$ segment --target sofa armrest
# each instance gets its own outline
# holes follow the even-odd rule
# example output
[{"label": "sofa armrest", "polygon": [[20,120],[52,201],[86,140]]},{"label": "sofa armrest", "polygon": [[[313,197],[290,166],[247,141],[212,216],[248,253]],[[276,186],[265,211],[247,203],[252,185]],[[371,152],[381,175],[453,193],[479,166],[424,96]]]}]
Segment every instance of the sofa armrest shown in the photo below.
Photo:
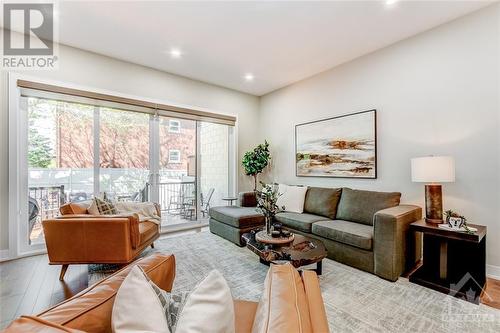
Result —
[{"label": "sofa armrest", "polygon": [[139,224],[139,218],[133,215],[125,217],[101,217],[49,219],[42,222],[50,263],[54,264],[73,263],[86,263],[90,262],[105,263],[125,263],[130,261],[133,255],[132,250],[139,246],[140,241]]},{"label": "sofa armrest", "polygon": [[307,300],[309,308],[311,322],[312,328],[312,332],[329,332],[329,328],[323,299],[321,293],[318,276],[317,276],[316,272],[309,270],[304,270],[302,273],[302,277]]},{"label": "sofa armrest", "polygon": [[31,316],[22,316],[14,321],[2,332],[5,333],[20,333],[24,332],[39,333],[85,333],[79,330],[69,328],[50,322],[44,320],[37,317]]},{"label": "sofa armrest", "polygon": [[240,192],[239,195],[239,206],[242,207],[256,207],[257,205],[256,193],[254,191],[250,191],[248,192]]},{"label": "sofa armrest", "polygon": [[171,292],[175,276],[175,259],[174,255],[159,253],[154,253],[131,264],[103,280],[86,289],[74,296],[39,314],[38,317],[46,321],[60,325],[70,329],[77,329],[85,332],[100,333],[111,332],[111,317],[114,300],[119,287],[134,265],[140,266],[148,276],[157,286],[166,291]]},{"label": "sofa armrest", "polygon": [[415,243],[411,241],[411,236],[408,231],[411,223],[421,219],[422,215],[422,208],[412,205],[400,205],[395,207],[378,211],[374,216],[374,235],[373,239],[374,253],[374,273],[381,277],[395,282],[401,274],[415,263],[416,248],[412,245],[418,245],[418,242]]}]

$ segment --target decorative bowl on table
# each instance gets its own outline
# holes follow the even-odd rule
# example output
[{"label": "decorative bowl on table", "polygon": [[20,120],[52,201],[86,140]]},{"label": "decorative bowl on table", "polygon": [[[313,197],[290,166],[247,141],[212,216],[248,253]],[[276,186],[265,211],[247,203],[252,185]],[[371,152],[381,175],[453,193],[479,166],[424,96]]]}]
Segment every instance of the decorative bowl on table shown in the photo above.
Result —
[{"label": "decorative bowl on table", "polygon": [[271,235],[267,234],[265,230],[264,230],[257,232],[255,235],[255,239],[260,242],[262,243],[271,244],[278,244],[282,245],[291,243],[295,239],[294,234],[290,233],[287,237],[282,235],[279,237],[274,237]]}]

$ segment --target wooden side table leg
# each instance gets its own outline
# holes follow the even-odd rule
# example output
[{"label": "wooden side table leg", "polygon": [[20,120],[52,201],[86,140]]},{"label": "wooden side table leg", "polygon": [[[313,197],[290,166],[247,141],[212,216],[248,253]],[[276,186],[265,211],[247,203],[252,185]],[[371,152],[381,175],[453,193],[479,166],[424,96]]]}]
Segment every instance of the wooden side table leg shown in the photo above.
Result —
[{"label": "wooden side table leg", "polygon": [[439,263],[440,269],[440,278],[444,280],[446,280],[448,276],[447,268],[448,264],[448,243],[445,239],[440,242],[440,259]]},{"label": "wooden side table leg", "polygon": [[322,274],[322,260],[320,261],[318,261],[317,264],[316,272],[318,276]]}]

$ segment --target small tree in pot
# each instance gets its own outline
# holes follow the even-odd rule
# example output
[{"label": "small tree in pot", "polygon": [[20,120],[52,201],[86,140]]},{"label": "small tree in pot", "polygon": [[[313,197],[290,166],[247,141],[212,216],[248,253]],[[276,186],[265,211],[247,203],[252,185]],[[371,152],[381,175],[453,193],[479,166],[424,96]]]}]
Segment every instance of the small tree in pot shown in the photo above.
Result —
[{"label": "small tree in pot", "polygon": [[254,191],[258,190],[257,189],[257,175],[263,171],[268,165],[270,158],[271,158],[269,150],[269,144],[266,140],[264,144],[260,144],[251,151],[245,153],[242,160],[242,164],[245,170],[246,175],[253,176],[254,178]]}]

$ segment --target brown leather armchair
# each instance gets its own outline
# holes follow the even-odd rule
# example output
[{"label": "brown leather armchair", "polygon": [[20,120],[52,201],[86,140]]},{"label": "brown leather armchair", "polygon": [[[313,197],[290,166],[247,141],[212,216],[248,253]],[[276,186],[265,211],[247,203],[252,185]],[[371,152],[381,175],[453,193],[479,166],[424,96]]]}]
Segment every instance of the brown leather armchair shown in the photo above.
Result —
[{"label": "brown leather armchair", "polygon": [[[289,332],[328,333],[329,329],[322,297],[317,276],[313,271],[303,271],[301,278],[297,272],[290,264],[285,265],[271,265],[265,284],[263,294],[260,303],[238,300],[234,300],[235,318],[235,333],[250,333],[253,328],[260,333]],[[133,265],[130,265],[102,281],[92,286],[69,299],[35,316],[23,316],[15,321],[4,331],[5,333],[34,332],[54,333],[59,332],[81,332],[104,333],[111,332],[111,316],[114,299],[118,289]],[[171,255],[157,253],[136,261],[155,284],[164,290],[171,291],[175,276],[175,257]]]},{"label": "brown leather armchair", "polygon": [[[51,219],[47,219],[42,222],[50,265],[62,265],[60,276],[62,281],[69,264],[88,264],[92,263],[107,264],[128,264],[133,260],[148,246],[154,247],[154,242],[159,236],[159,225],[154,222],[148,221],[140,222],[137,214],[123,215],[89,215],[85,205],[76,203],[68,203],[60,208],[61,216]],[[160,208],[156,205],[157,211],[160,217]]]}]

